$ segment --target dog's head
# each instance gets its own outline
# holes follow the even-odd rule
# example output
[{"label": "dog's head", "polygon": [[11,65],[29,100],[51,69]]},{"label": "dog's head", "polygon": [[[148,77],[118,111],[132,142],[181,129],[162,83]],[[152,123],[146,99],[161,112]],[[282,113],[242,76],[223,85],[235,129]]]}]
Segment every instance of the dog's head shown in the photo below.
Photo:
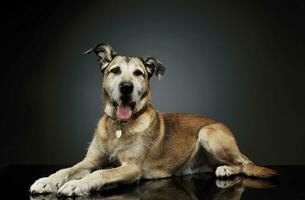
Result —
[{"label": "dog's head", "polygon": [[149,81],[151,77],[155,74],[159,79],[163,76],[165,69],[161,63],[153,57],[133,57],[121,56],[116,53],[111,46],[105,43],[100,43],[96,47],[85,52],[86,53],[94,52],[98,57],[98,62],[103,75],[104,100],[105,106],[105,113],[109,116],[119,121],[126,121],[135,116],[143,110],[149,102],[151,98],[151,95]]}]

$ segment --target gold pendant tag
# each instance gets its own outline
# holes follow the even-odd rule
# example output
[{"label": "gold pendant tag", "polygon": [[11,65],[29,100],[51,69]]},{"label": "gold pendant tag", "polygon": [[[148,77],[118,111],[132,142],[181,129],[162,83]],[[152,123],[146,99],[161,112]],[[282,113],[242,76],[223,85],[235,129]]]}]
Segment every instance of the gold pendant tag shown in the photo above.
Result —
[{"label": "gold pendant tag", "polygon": [[121,137],[122,133],[123,132],[119,129],[117,130],[116,131],[116,137],[119,138]]}]

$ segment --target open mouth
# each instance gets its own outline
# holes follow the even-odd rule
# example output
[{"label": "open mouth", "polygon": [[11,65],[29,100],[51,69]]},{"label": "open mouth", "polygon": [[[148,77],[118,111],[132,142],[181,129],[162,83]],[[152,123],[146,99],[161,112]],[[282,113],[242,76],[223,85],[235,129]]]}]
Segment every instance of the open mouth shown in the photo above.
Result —
[{"label": "open mouth", "polygon": [[116,102],[114,100],[113,105],[115,108],[116,115],[116,119],[120,121],[126,121],[131,118],[131,117],[133,113],[133,111],[135,107],[135,102],[124,102],[120,105]]}]

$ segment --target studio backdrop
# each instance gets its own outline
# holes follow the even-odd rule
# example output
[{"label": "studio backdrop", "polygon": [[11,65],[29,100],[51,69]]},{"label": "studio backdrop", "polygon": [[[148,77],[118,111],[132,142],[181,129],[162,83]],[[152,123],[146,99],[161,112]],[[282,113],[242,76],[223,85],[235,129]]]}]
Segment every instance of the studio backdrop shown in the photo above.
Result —
[{"label": "studio backdrop", "polygon": [[240,149],[256,163],[266,165],[275,165],[305,164],[305,133],[303,128],[305,120],[304,76],[305,58],[304,3],[297,1],[282,3],[278,1],[245,1],[237,3],[230,1],[68,1],[64,3],[24,3],[17,6],[8,5],[4,17],[4,31],[2,52],[2,97],[1,138],[0,143],[1,149],[0,164],[70,164],[80,161],[83,157],[94,132],[98,119],[103,115],[102,88],[102,75],[97,64],[95,56],[81,54],[86,50],[93,47],[100,42],[108,42],[120,55],[139,56],[151,55],[161,61],[167,69],[162,81],[151,78],[152,102],[156,109],[162,112],[186,112],[209,116],[222,122],[229,126],[236,137]]}]

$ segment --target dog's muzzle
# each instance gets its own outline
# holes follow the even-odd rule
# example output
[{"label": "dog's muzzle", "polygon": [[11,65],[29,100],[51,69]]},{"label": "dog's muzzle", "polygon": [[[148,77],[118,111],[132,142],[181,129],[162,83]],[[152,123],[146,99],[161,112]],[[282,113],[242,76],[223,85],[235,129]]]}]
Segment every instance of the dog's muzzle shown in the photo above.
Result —
[{"label": "dog's muzzle", "polygon": [[120,106],[117,102],[114,102],[113,104],[116,109],[116,119],[120,121],[125,121],[131,118],[133,111],[134,108],[136,103],[133,101],[132,100],[132,95],[131,97],[134,88],[133,84],[131,82],[123,81],[125,82],[121,82],[119,86],[119,90],[121,94],[120,98],[121,102]]}]

